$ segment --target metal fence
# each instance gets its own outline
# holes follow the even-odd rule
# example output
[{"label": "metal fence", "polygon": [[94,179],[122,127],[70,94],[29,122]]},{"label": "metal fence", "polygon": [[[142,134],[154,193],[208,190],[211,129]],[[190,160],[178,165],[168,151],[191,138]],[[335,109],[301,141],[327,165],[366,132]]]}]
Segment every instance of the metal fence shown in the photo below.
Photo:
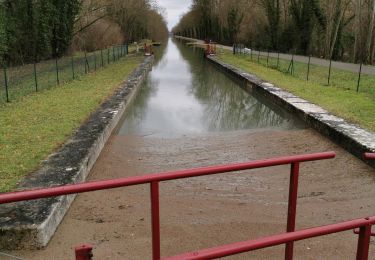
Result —
[{"label": "metal fence", "polygon": [[[151,225],[152,247],[152,259],[157,260],[161,259],[161,245],[159,203],[159,183],[172,180],[209,175],[269,167],[284,165],[291,165],[290,174],[289,196],[288,203],[286,232],[295,232],[298,183],[300,164],[306,162],[335,158],[336,154],[332,152],[319,153],[289,156],[241,163],[190,169],[178,171],[159,173],[116,179],[83,183],[49,188],[7,193],[0,194],[0,205],[8,203],[45,198],[71,194],[75,194],[99,190],[103,190],[137,185],[150,184],[151,204]],[[82,260],[90,259],[90,254],[92,247],[88,245],[84,245],[81,247],[76,247],[77,259]],[[285,254],[290,260],[293,256],[293,241],[286,242]]]},{"label": "metal fence", "polygon": [[255,50],[251,48],[246,48],[244,44],[233,44],[233,54],[243,56],[254,62],[258,63],[267,67],[275,69],[300,79],[313,82],[327,86],[333,86],[358,92],[365,92],[375,95],[375,67],[366,65],[362,63],[358,64],[341,62],[319,58],[311,56],[303,56],[292,53],[271,52],[267,50]]},{"label": "metal fence", "polygon": [[64,83],[77,79],[83,75],[104,67],[111,63],[116,61],[128,54],[128,45],[125,44],[104,49],[89,53],[83,52],[70,56],[66,56],[56,59],[47,60],[36,63],[12,67],[7,67],[5,64],[0,71],[0,104],[17,100],[21,97],[31,93],[40,91]]}]

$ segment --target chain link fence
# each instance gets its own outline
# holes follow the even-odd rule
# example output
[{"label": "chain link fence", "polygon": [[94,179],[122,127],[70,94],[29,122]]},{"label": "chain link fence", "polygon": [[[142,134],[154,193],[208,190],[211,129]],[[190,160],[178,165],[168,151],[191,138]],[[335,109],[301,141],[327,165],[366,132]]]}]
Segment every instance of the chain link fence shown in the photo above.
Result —
[{"label": "chain link fence", "polygon": [[26,95],[43,90],[48,89],[54,86],[78,79],[83,75],[97,70],[107,66],[111,63],[116,61],[128,54],[128,45],[113,46],[109,48],[88,53],[84,52],[70,56],[66,56],[56,59],[47,60],[32,64],[28,64],[20,66],[10,67],[3,65],[0,71],[0,104],[2,104],[17,100]]},{"label": "chain link fence", "polygon": [[233,47],[233,54],[241,56],[245,59],[282,72],[290,75],[296,78],[316,83],[321,85],[338,87],[346,90],[367,93],[375,97],[375,67],[362,64],[347,63],[308,56],[302,56],[291,53],[281,53],[258,50],[247,48],[242,44],[235,44]]}]

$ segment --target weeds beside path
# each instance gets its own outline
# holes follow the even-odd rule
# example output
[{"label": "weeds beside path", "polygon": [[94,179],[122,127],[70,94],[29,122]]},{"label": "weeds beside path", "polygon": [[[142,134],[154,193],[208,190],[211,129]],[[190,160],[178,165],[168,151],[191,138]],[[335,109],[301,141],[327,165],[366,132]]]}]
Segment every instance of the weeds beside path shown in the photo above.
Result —
[{"label": "weeds beside path", "polygon": [[42,161],[70,137],[74,129],[78,128],[98,106],[118,88],[120,84],[141,62],[144,57],[138,56],[128,56],[102,70],[87,75],[78,80],[37,93],[26,96],[19,101],[1,106],[0,113],[0,192],[8,191],[14,188],[19,180],[28,173],[37,169]]},{"label": "weeds beside path", "polygon": [[269,68],[250,60],[250,58],[240,55],[234,55],[227,51],[218,54],[218,58],[226,63],[230,64],[252,74],[256,75],[264,80],[271,82],[280,87],[291,92],[324,108],[334,114],[343,118],[352,123],[356,124],[375,132],[375,84],[374,82],[371,90],[364,92],[357,93],[351,89],[342,88],[340,85],[346,85],[348,79],[342,79],[342,82],[336,81],[334,86],[329,86],[310,81],[311,82],[294,77],[289,74],[281,72],[275,69]]}]

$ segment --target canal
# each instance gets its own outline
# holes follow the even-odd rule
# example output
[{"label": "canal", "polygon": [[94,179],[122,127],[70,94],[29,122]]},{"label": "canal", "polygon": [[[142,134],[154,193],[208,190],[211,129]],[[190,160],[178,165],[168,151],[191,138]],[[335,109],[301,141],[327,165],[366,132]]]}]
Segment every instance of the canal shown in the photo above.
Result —
[{"label": "canal", "polygon": [[175,40],[169,39],[167,46],[162,49],[156,49],[157,54],[154,68],[145,81],[133,105],[118,131],[118,135],[137,134],[164,136],[178,136],[192,134],[249,129],[293,129],[303,127],[303,123],[284,111],[280,108],[270,104],[258,97],[245,92],[235,80],[224,74],[203,58],[202,49],[189,47],[185,44]]},{"label": "canal", "polygon": [[[218,69],[203,59],[203,55],[199,50],[170,39],[167,45],[157,50],[154,67],[116,131],[108,141],[90,174],[88,181],[134,176],[157,172],[255,160],[280,156],[311,153],[334,150],[337,154],[337,159],[318,162],[309,162],[301,165],[297,213],[297,229],[323,225],[374,214],[375,204],[375,177],[373,169],[278,107],[255,95],[251,95],[244,91],[241,86]],[[169,256],[184,252],[285,232],[289,181],[289,167],[283,166],[256,170],[177,180],[160,184],[161,239],[161,256]],[[45,250],[11,252],[27,259],[72,259],[74,246],[86,243],[94,244],[94,259],[151,259],[150,204],[149,185],[79,194]],[[354,259],[357,237],[350,232],[295,243],[295,259]],[[284,246],[271,248],[228,258],[233,259],[283,259]],[[375,259],[375,250],[372,244],[370,259]]]}]

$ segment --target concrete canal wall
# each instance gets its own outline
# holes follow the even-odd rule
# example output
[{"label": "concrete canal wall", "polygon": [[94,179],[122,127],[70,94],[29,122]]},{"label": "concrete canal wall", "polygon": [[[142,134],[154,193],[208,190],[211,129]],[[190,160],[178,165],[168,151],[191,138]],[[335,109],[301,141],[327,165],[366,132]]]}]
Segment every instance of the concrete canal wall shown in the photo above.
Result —
[{"label": "concrete canal wall", "polygon": [[[124,113],[152,66],[153,61],[153,57],[147,57],[139,66],[128,78],[117,91],[94,112],[89,118],[73,135],[70,140],[44,162],[41,169],[26,177],[18,187],[18,190],[65,185],[83,182],[86,178],[97,159],[102,149]],[[56,230],[74,199],[76,195],[70,195],[54,198],[8,204],[0,206],[0,247],[3,249],[29,249],[40,248],[46,246]]]},{"label": "concrete canal wall", "polygon": [[[363,152],[375,152],[375,134],[356,125],[348,123],[345,120],[330,113],[319,106],[314,104],[280,88],[273,84],[260,79],[254,75],[245,72],[235,67],[225,63],[210,55],[207,59],[234,77],[242,82],[246,91],[250,92],[254,91],[301,118],[306,124],[336,143],[357,157],[363,160]],[[374,167],[375,167],[375,162],[366,162]]]}]

